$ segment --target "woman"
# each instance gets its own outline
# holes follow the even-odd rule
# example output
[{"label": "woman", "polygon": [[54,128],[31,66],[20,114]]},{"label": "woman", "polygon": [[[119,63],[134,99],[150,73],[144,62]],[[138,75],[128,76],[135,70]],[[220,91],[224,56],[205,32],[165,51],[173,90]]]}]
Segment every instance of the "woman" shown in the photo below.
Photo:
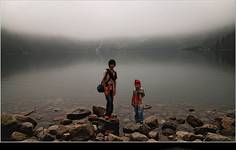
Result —
[{"label": "woman", "polygon": [[107,69],[106,70],[104,74],[103,81],[102,79],[102,84],[104,88],[104,92],[107,103],[106,106],[106,110],[105,119],[110,119],[112,118],[113,108],[113,101],[114,97],[116,94],[116,84],[117,74],[115,70],[114,71],[114,66],[115,68],[116,64],[115,60],[111,59],[112,60],[109,60],[108,64],[109,68]]}]

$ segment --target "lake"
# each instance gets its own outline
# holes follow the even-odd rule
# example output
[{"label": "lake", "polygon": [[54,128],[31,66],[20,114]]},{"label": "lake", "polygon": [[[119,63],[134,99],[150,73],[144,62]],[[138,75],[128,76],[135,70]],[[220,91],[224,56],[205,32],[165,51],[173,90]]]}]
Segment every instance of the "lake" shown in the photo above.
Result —
[{"label": "lake", "polygon": [[103,57],[101,55],[94,57],[85,56],[81,57],[62,56],[58,59],[46,58],[47,57],[35,59],[31,58],[19,60],[15,59],[2,65],[1,93],[1,98],[2,112],[10,112],[15,113],[26,112],[35,109],[47,116],[50,110],[58,109],[67,112],[78,107],[86,107],[90,108],[94,105],[101,105],[105,106],[105,100],[104,95],[97,92],[96,88],[100,81],[107,66],[107,61],[109,57],[115,58],[117,62],[116,70],[118,75],[117,86],[117,94],[114,101],[115,107],[115,112],[119,114],[121,110],[124,113],[132,113],[132,109],[130,105],[132,94],[134,87],[133,83],[135,79],[140,79],[146,94],[144,102],[160,110],[162,108],[164,114],[164,106],[177,110],[192,107],[196,108],[217,109],[234,109],[235,100],[234,87],[235,80],[234,67],[227,64],[217,62],[214,57],[210,58],[195,53],[187,52],[176,52],[171,55],[161,56],[155,55],[151,53],[125,54],[121,53],[116,55]]}]

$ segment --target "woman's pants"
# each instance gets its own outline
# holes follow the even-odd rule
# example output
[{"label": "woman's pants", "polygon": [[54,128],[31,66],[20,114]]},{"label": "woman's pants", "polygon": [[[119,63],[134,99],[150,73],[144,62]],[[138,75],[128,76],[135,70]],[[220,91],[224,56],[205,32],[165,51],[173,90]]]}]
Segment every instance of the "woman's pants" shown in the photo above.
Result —
[{"label": "woman's pants", "polygon": [[113,112],[113,93],[114,92],[110,91],[109,95],[106,96],[107,103],[106,106],[106,115],[111,115]]}]

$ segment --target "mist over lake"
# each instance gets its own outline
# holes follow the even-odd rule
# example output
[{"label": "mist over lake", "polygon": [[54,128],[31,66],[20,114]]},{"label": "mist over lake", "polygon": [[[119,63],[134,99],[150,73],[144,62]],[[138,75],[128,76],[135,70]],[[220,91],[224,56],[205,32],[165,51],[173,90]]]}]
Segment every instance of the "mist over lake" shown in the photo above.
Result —
[{"label": "mist over lake", "polygon": [[[133,83],[135,79],[140,79],[146,92],[144,102],[151,105],[162,104],[173,106],[181,104],[188,106],[204,106],[227,107],[231,108],[234,107],[234,82],[235,78],[234,69],[234,64],[229,62],[231,53],[224,57],[220,57],[211,51],[203,52],[181,49],[179,44],[175,50],[175,40],[165,40],[164,44],[154,44],[153,40],[137,40],[122,42],[122,39],[115,39],[111,41],[96,41],[86,44],[82,47],[78,44],[75,49],[77,48],[85,51],[80,53],[70,48],[60,52],[60,45],[56,44],[52,49],[39,49],[46,47],[57,40],[41,44],[32,45],[31,49],[26,50],[30,45],[24,45],[24,39],[17,47],[23,48],[22,53],[16,54],[14,50],[3,53],[2,60],[2,112],[19,112],[36,108],[57,107],[67,109],[77,106],[91,107],[93,105],[105,105],[104,95],[97,92],[96,87],[100,82],[104,72],[107,67],[107,62],[110,58],[114,58],[117,62],[116,70],[118,75],[117,86],[117,94],[114,102],[116,111],[121,105],[130,106],[132,91],[134,87]],[[59,49],[57,54],[51,52],[55,47]],[[7,42],[3,38],[4,45],[2,45],[7,47]],[[7,31],[4,37],[11,37]],[[17,42],[17,38],[11,41]],[[40,41],[40,38],[34,39]],[[34,43],[31,38],[30,42]],[[23,39],[27,37],[22,36]],[[165,43],[172,43],[169,45]]]},{"label": "mist over lake", "polygon": [[119,0],[105,1],[52,1],[16,0],[12,1],[4,0],[0,2],[1,10],[1,141],[10,141],[40,142],[49,141],[58,143],[62,141],[117,142],[159,142],[166,141],[177,142],[190,141],[194,142],[223,141],[235,141],[235,0],[222,1],[218,0],[162,1],[158,0],[132,1]]}]

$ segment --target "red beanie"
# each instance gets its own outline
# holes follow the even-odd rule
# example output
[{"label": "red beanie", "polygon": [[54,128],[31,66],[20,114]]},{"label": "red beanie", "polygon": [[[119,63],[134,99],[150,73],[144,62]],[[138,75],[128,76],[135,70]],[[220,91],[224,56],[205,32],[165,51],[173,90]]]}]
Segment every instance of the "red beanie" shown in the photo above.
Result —
[{"label": "red beanie", "polygon": [[137,85],[141,85],[141,81],[139,80],[135,80],[134,84]]}]

